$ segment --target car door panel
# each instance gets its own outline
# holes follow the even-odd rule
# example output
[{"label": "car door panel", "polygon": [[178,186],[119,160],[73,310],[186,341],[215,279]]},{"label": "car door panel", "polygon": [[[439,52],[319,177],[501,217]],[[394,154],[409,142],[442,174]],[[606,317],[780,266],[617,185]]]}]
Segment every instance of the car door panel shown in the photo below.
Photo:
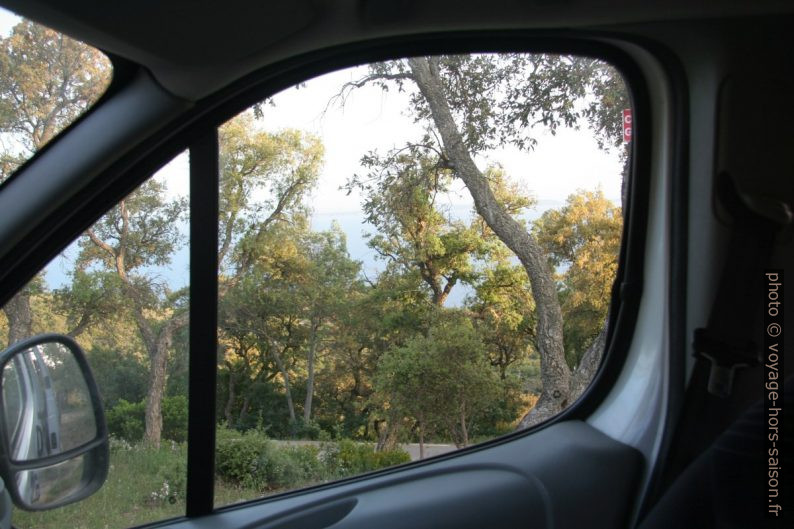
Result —
[{"label": "car door panel", "polygon": [[376,527],[383,529],[409,527],[413,529],[526,527],[537,528],[609,528],[625,526],[633,504],[633,491],[641,474],[642,458],[637,450],[614,440],[584,422],[568,421],[555,424],[533,434],[508,440],[409,468],[400,469],[334,486],[282,496],[278,500],[228,507],[210,516],[181,521],[167,525],[176,529],[202,529],[212,527],[271,529],[306,529],[313,528],[360,529]]}]

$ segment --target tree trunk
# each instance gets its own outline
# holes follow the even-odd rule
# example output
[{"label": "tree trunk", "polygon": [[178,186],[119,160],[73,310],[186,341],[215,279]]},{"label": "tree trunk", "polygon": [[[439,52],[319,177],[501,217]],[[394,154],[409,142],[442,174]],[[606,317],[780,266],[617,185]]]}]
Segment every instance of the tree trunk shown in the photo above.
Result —
[{"label": "tree trunk", "polygon": [[311,420],[311,415],[313,395],[315,375],[315,359],[318,336],[318,325],[313,322],[311,331],[310,346],[308,351],[307,364],[307,373],[306,394],[304,406],[304,422],[307,423]]},{"label": "tree trunk", "polygon": [[88,329],[92,322],[92,314],[89,312],[85,312],[81,317],[79,321],[76,326],[66,333],[66,335],[74,339],[75,339],[82,334]]},{"label": "tree trunk", "polygon": [[32,336],[32,313],[30,303],[30,289],[26,286],[7,302],[3,309],[8,321],[8,338],[7,345],[9,346],[17,342]]},{"label": "tree trunk", "polygon": [[466,421],[465,400],[461,405],[460,416],[460,420],[462,435],[462,441],[463,447],[468,447],[469,443],[467,428]]},{"label": "tree trunk", "polygon": [[571,378],[570,402],[572,403],[579,398],[592,381],[601,363],[606,343],[607,327],[609,317],[608,315],[601,329],[601,330],[590,346],[583,355]]},{"label": "tree trunk", "polygon": [[418,427],[419,425],[419,458],[424,460],[424,427],[423,414],[420,414],[419,422]]},{"label": "tree trunk", "polygon": [[230,364],[227,364],[229,371],[228,396],[224,411],[227,428],[232,428],[233,419],[232,414],[234,401],[236,397],[235,392],[235,374]]},{"label": "tree trunk", "polygon": [[162,433],[162,401],[164,394],[166,379],[166,355],[155,351],[154,354],[150,354],[150,366],[149,387],[146,400],[145,421],[145,434],[144,438],[147,443],[159,447]]},{"label": "tree trunk", "polygon": [[474,162],[455,123],[445,95],[437,65],[433,59],[414,58],[408,60],[414,80],[427,102],[434,122],[441,137],[446,154],[453,166],[457,176],[463,181],[473,198],[477,212],[494,232],[516,255],[528,274],[537,309],[537,345],[541,359],[541,376],[543,387],[537,405],[521,422],[521,427],[527,427],[547,419],[563,410],[569,402],[571,372],[565,361],[564,351],[562,315],[555,284],[545,255],[536,241],[519,222],[512,218],[499,203],[490,188],[488,181]]},{"label": "tree trunk", "polygon": [[[173,317],[165,323],[153,344],[148,344],[149,348],[150,368],[149,387],[147,392],[146,409],[145,440],[154,446],[160,446],[162,434],[162,401],[164,396],[167,376],[167,367],[168,351],[172,345],[174,333],[188,322],[188,313],[183,313]],[[147,330],[151,334],[151,327]]]},{"label": "tree trunk", "polygon": [[296,420],[296,416],[291,392],[290,377],[282,358],[277,349],[276,344],[271,343],[271,351],[280,373],[281,373],[284,380],[285,394],[289,412],[290,421],[293,425]]},{"label": "tree trunk", "polygon": [[397,444],[397,436],[399,429],[399,419],[394,413],[388,413],[386,420],[380,420],[376,422],[375,427],[378,434],[378,440],[376,446],[376,451],[392,450]]},{"label": "tree trunk", "polygon": [[245,420],[247,416],[250,405],[251,395],[245,395],[244,399],[238,419],[237,425],[239,426],[243,425]]},{"label": "tree trunk", "polygon": [[167,372],[167,360],[168,350],[172,344],[174,333],[189,322],[189,312],[183,312],[163,322],[159,334],[156,334],[153,324],[145,316],[146,309],[141,300],[142,294],[128,276],[126,257],[126,238],[129,232],[129,213],[126,207],[126,203],[123,199],[119,204],[120,215],[122,220],[119,248],[115,248],[102,240],[90,229],[86,232],[90,240],[99,248],[105,251],[113,260],[115,271],[125,287],[125,291],[132,301],[132,314],[149,357],[150,367],[149,386],[147,390],[145,422],[145,440],[156,447],[160,445],[162,430],[162,401],[165,391]]}]

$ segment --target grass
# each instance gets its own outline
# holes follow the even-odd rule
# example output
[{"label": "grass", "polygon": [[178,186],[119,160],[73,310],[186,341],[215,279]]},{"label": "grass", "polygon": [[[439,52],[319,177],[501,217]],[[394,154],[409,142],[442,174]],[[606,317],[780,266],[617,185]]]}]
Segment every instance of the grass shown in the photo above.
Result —
[{"label": "grass", "polygon": [[[122,441],[114,441],[112,445],[109,474],[104,486],[92,496],[78,503],[50,511],[30,513],[14,508],[12,520],[18,529],[116,529],[149,523],[183,515],[185,508],[184,500],[186,459],[186,445],[166,442],[158,449],[137,445],[130,445]],[[226,504],[256,497],[257,491],[221,484],[216,487],[217,504]]]},{"label": "grass", "polygon": [[71,527],[77,529],[96,529],[128,527],[182,515],[184,511],[184,502],[155,499],[152,495],[162,490],[165,474],[181,464],[185,468],[186,449],[182,446],[164,443],[159,450],[141,446],[113,447],[111,453],[109,475],[103,487],[92,496],[81,502],[50,511],[29,513],[14,509],[12,522],[20,529]]},{"label": "grass", "polygon": [[[30,513],[14,508],[12,521],[18,529],[107,529],[124,528],[181,516],[185,513],[186,444],[164,441],[159,449],[140,444],[130,444],[125,441],[111,440],[111,451],[109,475],[103,487],[92,496],[78,503],[50,511]],[[324,453],[310,447],[279,447],[257,434],[242,436],[236,433],[219,431],[220,445],[235,446],[241,441],[268,448],[252,455],[235,450],[225,456],[229,464],[241,466],[236,481],[218,476],[215,481],[215,506],[228,505],[347,476],[407,461],[408,457],[404,452],[387,452],[374,454],[371,447],[347,441],[328,444]],[[260,467],[256,473],[261,479],[253,484],[238,477],[251,475],[256,465]]]}]

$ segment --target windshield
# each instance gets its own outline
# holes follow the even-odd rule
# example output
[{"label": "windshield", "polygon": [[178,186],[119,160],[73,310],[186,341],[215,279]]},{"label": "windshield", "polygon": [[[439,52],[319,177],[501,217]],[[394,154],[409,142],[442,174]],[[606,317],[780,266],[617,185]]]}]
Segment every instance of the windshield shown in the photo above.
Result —
[{"label": "windshield", "polygon": [[112,67],[107,57],[98,50],[55,31],[20,17],[0,7],[0,184],[4,181],[22,164],[95,103],[106,89],[111,79]]}]

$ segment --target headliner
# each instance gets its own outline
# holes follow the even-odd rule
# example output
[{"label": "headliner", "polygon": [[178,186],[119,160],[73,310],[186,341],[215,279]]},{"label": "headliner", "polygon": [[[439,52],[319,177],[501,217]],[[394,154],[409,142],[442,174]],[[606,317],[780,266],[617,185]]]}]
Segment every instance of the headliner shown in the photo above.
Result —
[{"label": "headliner", "polygon": [[475,29],[501,29],[605,26],[674,20],[791,12],[794,4],[787,0],[649,0],[639,3],[634,0],[489,0],[485,3],[475,0],[312,0],[269,1],[227,0],[221,2],[206,0],[154,0],[98,2],[94,0],[0,0],[0,4],[21,15],[63,32],[101,49],[145,66],[166,89],[179,97],[196,100],[261,67],[287,57],[325,47],[368,39],[409,33]]}]

